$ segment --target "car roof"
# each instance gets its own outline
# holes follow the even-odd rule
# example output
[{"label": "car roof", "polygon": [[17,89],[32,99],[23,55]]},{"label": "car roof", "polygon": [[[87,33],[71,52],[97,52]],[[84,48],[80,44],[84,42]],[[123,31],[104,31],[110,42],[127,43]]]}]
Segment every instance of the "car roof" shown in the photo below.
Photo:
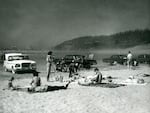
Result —
[{"label": "car roof", "polygon": [[141,54],[137,56],[145,55],[148,55],[149,57],[150,54]]},{"label": "car roof", "polygon": [[85,56],[83,55],[65,55],[68,56]]},{"label": "car roof", "polygon": [[7,61],[9,56],[13,56],[22,55],[22,53],[7,53],[5,54],[5,58]]},{"label": "car roof", "polygon": [[6,53],[5,56],[11,56],[22,55],[22,53]]},{"label": "car roof", "polygon": [[111,55],[114,56],[127,56],[125,55]]}]

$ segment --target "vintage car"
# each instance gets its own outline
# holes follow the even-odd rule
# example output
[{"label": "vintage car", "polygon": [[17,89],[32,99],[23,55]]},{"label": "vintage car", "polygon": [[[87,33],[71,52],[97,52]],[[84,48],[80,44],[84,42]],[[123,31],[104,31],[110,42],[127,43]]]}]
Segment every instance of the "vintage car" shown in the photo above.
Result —
[{"label": "vintage car", "polygon": [[142,55],[138,55],[137,60],[139,63],[146,63],[150,64],[150,54],[140,54]]},{"label": "vintage car", "polygon": [[86,59],[84,55],[67,55],[61,59],[55,59],[56,67],[57,70],[61,71],[65,71],[69,70],[67,69],[72,62],[76,63],[80,69],[82,67],[85,68],[89,68],[93,65],[96,65],[97,63],[97,61],[93,59]]},{"label": "vintage car", "polygon": [[125,65],[127,61],[127,59],[126,55],[113,55],[109,58],[104,58],[103,61],[104,62],[112,64],[116,63],[120,64],[124,64]]},{"label": "vintage car", "polygon": [[26,55],[21,53],[7,53],[3,56],[5,57],[4,60],[4,64],[3,64],[5,71],[10,71],[14,74],[18,72],[22,72],[20,71],[27,72],[25,71],[31,72],[36,71],[36,62],[32,60],[29,60],[29,56]]}]

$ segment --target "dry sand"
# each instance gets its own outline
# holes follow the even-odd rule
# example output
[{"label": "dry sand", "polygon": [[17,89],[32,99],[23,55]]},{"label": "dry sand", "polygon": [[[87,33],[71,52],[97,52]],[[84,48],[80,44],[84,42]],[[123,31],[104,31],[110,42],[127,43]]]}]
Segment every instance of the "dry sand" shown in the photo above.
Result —
[{"label": "dry sand", "polygon": [[[68,89],[66,90],[61,90],[49,92],[41,93],[30,94],[26,92],[13,91],[7,90],[1,90],[7,86],[7,80],[0,81],[0,113],[150,113],[150,84],[144,85],[135,85],[123,86],[115,88],[101,87],[79,86],[76,81],[70,84]],[[150,74],[150,67],[148,66],[141,66],[135,70],[129,70],[120,66],[119,69],[115,67],[112,67],[106,68],[101,71],[104,77],[105,76],[110,76],[115,77],[117,78],[112,80],[123,80],[128,78],[128,76],[134,76],[138,74]],[[15,84],[22,86],[28,85],[31,79],[30,77],[26,78],[18,79],[15,80]],[[93,73],[91,72],[93,71],[88,71],[84,70],[79,72],[81,76],[87,76]],[[47,83],[45,80],[45,75],[44,77],[45,72],[43,72],[39,75],[41,75],[43,84],[54,84],[52,83]],[[150,77],[143,77],[146,82],[150,82]],[[69,74],[67,73],[62,73],[60,74],[66,76]],[[0,72],[4,74],[2,75],[8,74],[5,72]]]}]

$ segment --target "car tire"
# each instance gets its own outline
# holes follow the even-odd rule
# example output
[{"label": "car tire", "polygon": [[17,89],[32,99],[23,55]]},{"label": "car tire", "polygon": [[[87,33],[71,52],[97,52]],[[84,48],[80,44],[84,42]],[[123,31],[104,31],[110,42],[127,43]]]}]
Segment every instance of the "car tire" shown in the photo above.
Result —
[{"label": "car tire", "polygon": [[16,74],[16,72],[12,66],[12,71],[11,69],[12,74]]}]

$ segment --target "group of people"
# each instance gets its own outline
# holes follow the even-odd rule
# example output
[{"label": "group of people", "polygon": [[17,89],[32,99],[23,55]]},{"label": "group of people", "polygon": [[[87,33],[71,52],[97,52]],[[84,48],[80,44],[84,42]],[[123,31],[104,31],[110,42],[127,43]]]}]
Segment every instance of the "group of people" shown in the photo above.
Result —
[{"label": "group of people", "polygon": [[[47,81],[50,81],[51,77],[51,73],[52,67],[56,67],[54,65],[54,57],[52,53],[54,52],[50,51],[49,51],[46,58],[47,64]],[[81,65],[77,62],[75,62],[79,59],[74,56],[72,57],[74,57],[72,61],[69,65],[68,68],[69,66],[69,77],[70,79],[73,75],[73,74],[77,73],[78,69],[79,69],[79,65]],[[61,65],[67,68],[68,67],[63,65],[65,65],[63,58],[62,61],[60,63]]]},{"label": "group of people", "polygon": [[[8,89],[12,90],[25,91],[33,93],[36,92],[45,92],[57,90],[63,89],[67,89],[69,85],[71,82],[72,81],[68,81],[65,85],[58,86],[42,85],[41,83],[41,79],[39,75],[39,72],[35,71],[34,73],[33,71],[33,76],[31,81],[30,84],[30,88],[29,86],[27,87],[14,86],[13,83],[13,82],[15,78],[13,77],[12,76],[8,82]],[[99,84],[102,82],[102,75],[98,68],[95,68],[94,70],[95,74],[92,76],[90,76],[79,79],[78,84],[81,85]]]},{"label": "group of people", "polygon": [[[42,85],[41,77],[40,79],[39,73],[41,72],[34,71],[33,74],[32,81],[31,79],[30,86],[25,87],[15,86],[14,87],[13,82],[15,78],[13,77],[10,78],[8,82],[8,89],[13,90],[25,91],[32,92],[44,92],[56,90],[63,89],[67,89],[70,83],[71,83],[70,79],[65,85],[54,86],[44,85]],[[93,76],[87,77],[82,79],[86,79],[83,81],[79,81],[80,86],[81,85],[83,85],[87,84],[85,85],[96,83],[101,83],[102,79],[102,74],[100,73],[98,68],[95,68],[94,73],[95,71],[95,75]],[[46,58],[47,64],[47,78],[46,78],[48,82],[52,77],[51,74],[52,68],[54,64],[54,57],[52,53],[52,51],[49,51]],[[73,62],[69,65],[69,78],[72,78],[74,73],[77,72],[77,69],[75,61],[71,61]]]},{"label": "group of people", "polygon": [[[64,85],[60,86],[55,86],[41,85],[41,78],[39,76],[39,72],[35,71],[34,73],[33,71],[33,75],[30,85],[32,87],[25,88],[17,87],[13,86],[14,77],[11,77],[8,83],[8,88],[12,90],[22,90],[26,89],[29,92],[44,92],[56,90],[63,89],[67,89],[67,88],[70,83],[70,81]],[[100,72],[98,68],[95,68],[94,70],[95,74],[91,76],[89,76],[79,79],[78,84],[81,85],[83,85],[98,84],[102,83],[102,73]],[[52,66],[54,62],[54,56],[52,55],[52,51],[49,51],[46,58],[47,64],[47,80],[48,82],[51,77],[51,72]],[[133,56],[130,51],[129,51],[127,55],[127,64],[129,69],[131,68],[133,60]],[[73,74],[75,70],[75,64],[76,63],[72,62],[69,67],[69,78],[73,77]]]},{"label": "group of people", "polygon": [[[49,51],[46,58],[47,64],[47,81],[49,81],[51,77],[51,73],[52,67],[54,64],[54,56],[51,54],[54,52],[50,51]],[[79,64],[76,62],[76,58],[74,58],[74,60],[70,63],[69,68],[69,77],[71,78],[75,72],[76,73],[77,73],[79,65],[78,67]],[[131,52],[130,50],[127,55],[127,65],[130,70],[132,67],[132,66],[136,66],[137,65],[137,61],[135,60],[133,60],[133,56]],[[91,54],[90,53],[89,58],[93,59],[94,55],[95,54]]]},{"label": "group of people", "polygon": [[[94,76],[90,76],[85,78],[81,78],[83,79],[78,82],[80,86],[81,85],[87,85],[91,84],[95,83],[93,84],[97,83],[101,83],[102,81],[102,75],[98,68],[95,68],[94,71],[95,72]],[[52,56],[52,51],[49,51],[46,58],[47,64],[47,81],[49,81],[51,74],[51,69],[53,64],[54,58],[53,54]],[[75,58],[75,55],[72,61],[69,66],[69,78],[73,77],[75,73],[76,74],[77,73],[79,64],[76,62],[77,58]],[[93,59],[94,55],[94,54],[91,53],[89,56],[89,59]]]},{"label": "group of people", "polygon": [[25,87],[15,86],[14,87],[13,82],[15,78],[13,77],[12,76],[8,82],[8,89],[12,90],[25,91],[33,93],[36,92],[45,92],[57,90],[63,89],[67,89],[70,83],[70,81],[67,81],[69,82],[64,85],[58,86],[43,85],[41,83],[41,79],[39,75],[39,72],[35,71],[34,73],[33,71],[33,76],[31,82],[30,81],[30,86]]}]

